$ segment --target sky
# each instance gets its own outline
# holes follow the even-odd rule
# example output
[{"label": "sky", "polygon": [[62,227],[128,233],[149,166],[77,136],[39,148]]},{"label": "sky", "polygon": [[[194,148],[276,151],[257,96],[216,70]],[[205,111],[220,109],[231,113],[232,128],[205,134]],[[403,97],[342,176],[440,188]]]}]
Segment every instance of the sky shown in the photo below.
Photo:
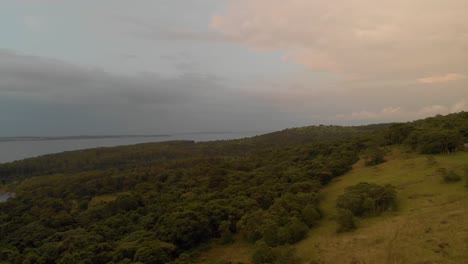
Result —
[{"label": "sky", "polygon": [[97,134],[148,134],[211,131],[270,131],[293,127],[323,124],[353,125],[412,120],[440,114],[468,111],[468,1],[464,0],[143,0],[136,1],[120,0],[0,0],[0,136],[47,136]]}]

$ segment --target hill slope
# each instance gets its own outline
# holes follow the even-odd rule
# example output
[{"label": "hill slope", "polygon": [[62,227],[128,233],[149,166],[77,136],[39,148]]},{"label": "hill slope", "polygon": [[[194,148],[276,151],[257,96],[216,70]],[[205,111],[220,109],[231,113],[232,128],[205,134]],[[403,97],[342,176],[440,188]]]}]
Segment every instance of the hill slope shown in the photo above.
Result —
[{"label": "hill slope", "polygon": [[[16,192],[16,197],[0,205],[0,262],[13,263],[193,263],[205,245],[235,242],[232,246],[216,247],[204,257],[219,260],[228,255],[240,257],[232,260],[248,262],[253,254],[257,263],[296,263],[288,244],[297,244],[297,253],[304,261],[321,260],[331,263],[343,261],[361,261],[399,263],[427,256],[455,262],[463,258],[464,228],[466,201],[465,190],[461,183],[440,185],[434,171],[443,166],[460,171],[467,159],[464,153],[456,154],[468,140],[468,112],[402,124],[349,127],[327,126],[295,128],[247,139],[199,143],[183,141],[69,152],[0,165],[0,189],[9,189]],[[401,210],[359,222],[361,228],[353,234],[336,235],[333,218],[335,198],[347,187],[360,181],[388,182],[398,186]],[[394,201],[394,188],[373,186],[376,197],[361,199],[360,192],[354,196],[364,209],[375,213]],[[352,173],[340,178],[351,170],[361,156],[362,163],[373,166],[382,162],[384,149],[410,149],[412,154],[397,154],[386,163],[372,168],[355,165]],[[440,240],[430,240],[426,250],[421,243],[426,237],[412,241],[418,250],[405,251],[408,247],[400,239],[424,236],[440,236]],[[414,153],[446,153],[434,161]],[[433,221],[428,224],[414,222],[430,216],[440,222],[440,227]],[[457,221],[453,224],[439,217],[448,212]],[[411,232],[423,228],[424,234]],[[388,226],[372,225],[389,222]],[[430,248],[435,256],[427,253]],[[393,230],[399,230],[396,237]]]},{"label": "hill slope", "polygon": [[[468,258],[468,189],[463,186],[464,182],[452,183],[444,183],[437,172],[437,168],[455,169],[461,173],[468,164],[468,153],[460,153],[452,155],[436,156],[435,163],[428,161],[428,156],[401,153],[397,152],[390,156],[388,162],[372,168],[365,167],[359,162],[352,171],[340,178],[335,179],[330,185],[322,190],[322,207],[327,217],[318,228],[313,230],[309,238],[304,240],[297,245],[299,255],[304,259],[312,259],[321,260],[325,263],[348,263],[354,259],[358,263],[464,263]],[[363,219],[359,224],[359,228],[354,232],[345,234],[336,234],[333,216],[335,212],[335,204],[337,196],[343,193],[345,188],[363,181],[381,184],[392,184],[397,186],[399,201],[399,209],[395,212],[390,212],[377,217]]]},{"label": "hill slope", "polygon": [[[428,156],[405,152],[398,148],[394,148],[386,158],[387,162],[374,167],[365,167],[362,160],[355,164],[352,171],[331,181],[329,185],[321,190],[321,208],[325,217],[318,226],[310,231],[306,239],[294,245],[297,255],[303,263],[386,263],[390,264],[403,263],[465,263],[468,258],[468,188],[464,187],[465,182],[445,183],[437,172],[439,168],[453,169],[461,174],[468,165],[468,152],[449,155]],[[360,182],[370,182],[382,185],[389,184],[397,186],[399,208],[395,211],[387,212],[379,216],[362,218],[358,222],[358,229],[348,233],[336,233],[337,225],[335,221],[337,197],[345,191],[346,187],[354,185]],[[201,255],[199,260],[208,261],[218,260],[233,261],[250,261],[249,255],[254,251],[251,245],[241,243],[230,246],[215,246]]]}]

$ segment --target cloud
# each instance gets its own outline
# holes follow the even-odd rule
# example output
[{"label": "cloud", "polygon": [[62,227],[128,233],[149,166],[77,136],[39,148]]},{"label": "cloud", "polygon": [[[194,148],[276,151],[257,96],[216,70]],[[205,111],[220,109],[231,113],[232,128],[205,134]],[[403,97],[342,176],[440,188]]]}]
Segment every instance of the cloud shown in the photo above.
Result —
[{"label": "cloud", "polygon": [[449,74],[438,76],[433,76],[421,78],[417,81],[424,84],[428,84],[443,83],[453,81],[462,80],[466,78],[465,76],[460,74],[454,73],[447,73]]},{"label": "cloud", "polygon": [[279,0],[231,0],[227,11],[212,18],[211,26],[232,41],[257,50],[275,50],[283,52],[285,60],[303,65],[312,71],[326,71],[349,75],[398,79],[416,79],[420,76],[435,72],[466,72],[468,52],[468,26],[466,19],[467,1],[463,0],[430,1],[424,0],[384,0],[380,1],[368,0],[338,0],[334,1],[324,0],[293,0],[289,1]]},{"label": "cloud", "polygon": [[29,29],[33,31],[36,31],[42,29],[44,26],[44,22],[41,18],[33,16],[25,16],[23,20],[25,26]]},{"label": "cloud", "polygon": [[0,135],[21,135],[29,133],[48,135],[67,134],[175,133],[201,131],[223,131],[262,130],[274,127],[278,129],[289,126],[284,123],[292,119],[286,113],[276,112],[274,107],[251,96],[239,89],[233,89],[222,84],[223,80],[213,75],[186,72],[177,76],[166,77],[150,72],[145,72],[129,75],[115,75],[98,68],[92,68],[76,65],[58,60],[20,54],[7,50],[0,50],[0,119],[3,125]]},{"label": "cloud", "polygon": [[406,110],[401,107],[388,107],[383,109],[379,111],[368,111],[364,110],[350,113],[351,114],[339,114],[334,117],[340,120],[351,120],[390,121],[408,121],[442,114],[442,115],[464,111],[468,111],[468,105],[465,99],[463,99],[450,106],[438,105],[431,105],[422,107],[416,111]]},{"label": "cloud", "polygon": [[220,92],[224,89],[216,76],[188,73],[173,77],[162,77],[153,73],[142,73],[130,76],[110,74],[98,68],[90,68],[78,66],[57,60],[19,54],[5,50],[0,50],[0,89],[0,93],[21,96],[28,96],[36,98],[58,98],[70,103],[78,102],[81,98],[80,103],[110,104],[115,103],[138,104],[174,104],[199,101],[207,94],[215,94]]},{"label": "cloud", "polygon": [[185,28],[178,28],[173,25],[164,25],[148,21],[138,18],[123,16],[115,17],[115,19],[132,28],[127,30],[130,35],[145,39],[151,39],[171,41],[180,41],[203,42],[224,42],[229,41],[227,37],[217,32],[211,31],[199,31],[189,30]]}]

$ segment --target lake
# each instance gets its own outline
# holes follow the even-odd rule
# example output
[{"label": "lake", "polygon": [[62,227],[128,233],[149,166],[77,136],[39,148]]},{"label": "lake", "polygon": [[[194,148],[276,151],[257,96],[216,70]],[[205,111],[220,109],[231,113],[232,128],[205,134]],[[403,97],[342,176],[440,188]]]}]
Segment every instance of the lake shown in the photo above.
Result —
[{"label": "lake", "polygon": [[100,147],[109,147],[144,143],[168,141],[175,140],[183,140],[206,141],[236,139],[255,136],[265,132],[237,132],[235,133],[202,133],[182,134],[163,136],[144,136],[146,137],[131,136],[84,138],[75,138],[39,139],[30,138],[26,139],[18,138],[10,141],[3,138],[0,141],[0,163],[4,163],[48,154],[58,153],[67,151],[79,150]]}]

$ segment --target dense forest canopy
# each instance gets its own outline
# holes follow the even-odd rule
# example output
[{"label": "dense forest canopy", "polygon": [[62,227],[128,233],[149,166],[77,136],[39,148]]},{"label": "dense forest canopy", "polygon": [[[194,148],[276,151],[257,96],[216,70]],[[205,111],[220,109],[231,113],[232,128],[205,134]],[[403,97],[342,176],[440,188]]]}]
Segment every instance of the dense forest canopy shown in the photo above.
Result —
[{"label": "dense forest canopy", "polygon": [[[9,263],[144,263],[191,262],[190,253],[200,245],[215,240],[221,243],[229,243],[236,239],[242,239],[257,245],[266,252],[271,248],[300,241],[321,219],[319,190],[332,179],[346,173],[360,157],[364,157],[370,166],[384,161],[382,152],[389,145],[402,145],[421,153],[451,153],[463,149],[464,142],[468,142],[468,113],[445,115],[408,123],[376,125],[356,127],[320,126],[291,129],[246,139],[198,143],[187,141],[168,142],[111,148],[103,148],[49,155],[0,165],[0,179],[5,187],[14,189],[16,197],[0,205],[0,260]],[[391,203],[379,196],[369,196],[369,192],[394,193],[389,187],[381,192],[379,187],[360,185],[346,195],[361,198],[350,204],[344,195],[339,207],[350,210],[357,215],[369,212],[380,212]],[[367,197],[355,193],[365,189]],[[263,256],[260,251],[255,257],[261,261]]]}]

